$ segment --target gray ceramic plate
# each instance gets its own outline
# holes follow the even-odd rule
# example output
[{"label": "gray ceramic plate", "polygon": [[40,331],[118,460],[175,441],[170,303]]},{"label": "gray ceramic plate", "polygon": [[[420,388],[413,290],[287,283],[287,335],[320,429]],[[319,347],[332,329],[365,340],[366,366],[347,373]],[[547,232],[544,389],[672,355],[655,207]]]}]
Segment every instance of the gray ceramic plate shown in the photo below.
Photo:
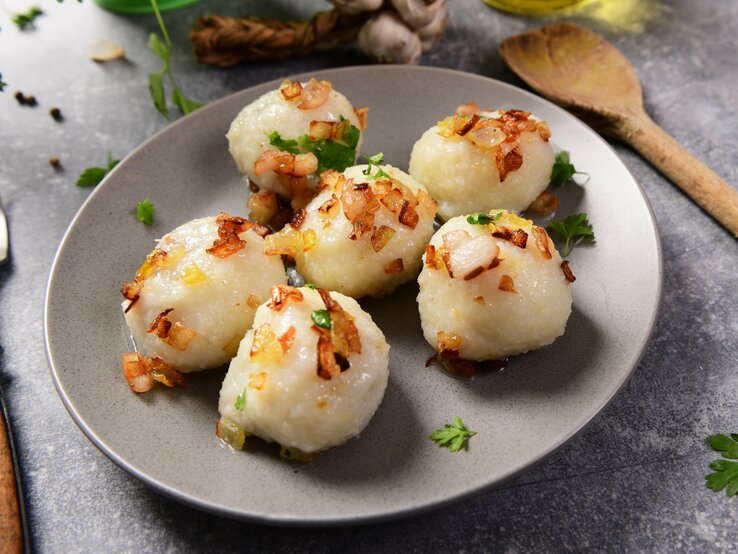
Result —
[{"label": "gray ceramic plate", "polygon": [[[652,330],[660,299],[661,260],[658,236],[650,209],[639,186],[610,147],[588,127],[550,103],[515,87],[482,77],[442,69],[374,66],[319,72],[314,75],[329,80],[357,106],[371,106],[365,153],[384,152],[386,161],[405,169],[413,143],[423,131],[462,103],[473,100],[485,106],[515,107],[535,112],[550,123],[555,147],[570,151],[575,165],[592,176],[584,188],[565,188],[560,213],[587,212],[597,234],[597,244],[575,249],[570,259],[578,281],[573,285],[574,309],[564,336],[547,348],[512,359],[505,371],[481,373],[471,382],[459,381],[423,364],[432,352],[422,338],[415,300],[417,285],[405,285],[389,298],[364,304],[391,344],[390,381],[384,401],[361,437],[326,453],[309,466],[295,466],[280,459],[276,449],[259,445],[253,451],[232,452],[219,445],[214,435],[221,370],[190,377],[186,389],[158,390],[141,396],[131,393],[121,374],[120,355],[132,347],[121,315],[119,287],[133,274],[158,237],[186,221],[223,210],[245,215],[246,187],[230,157],[224,135],[240,108],[279,84],[276,80],[229,96],[168,127],[129,155],[91,195],[72,223],[60,247],[50,277],[46,300],[45,329],[49,362],[58,391],[72,417],[96,446],[123,468],[161,492],[206,510],[245,519],[292,524],[338,524],[389,518],[438,506],[489,489],[541,460],[581,430],[617,393],[636,365]],[[435,445],[427,436],[457,415],[477,433],[466,452],[452,453]],[[146,196],[156,205],[156,223],[151,229],[135,221],[133,207]]]}]

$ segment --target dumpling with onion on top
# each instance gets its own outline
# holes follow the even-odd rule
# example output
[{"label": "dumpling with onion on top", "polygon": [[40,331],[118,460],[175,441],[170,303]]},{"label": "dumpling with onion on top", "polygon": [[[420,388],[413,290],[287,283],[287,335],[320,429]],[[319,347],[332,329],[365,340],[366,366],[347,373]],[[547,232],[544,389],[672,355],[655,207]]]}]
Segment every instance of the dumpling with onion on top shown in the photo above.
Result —
[{"label": "dumpling with onion on top", "polygon": [[354,164],[361,145],[368,109],[355,109],[344,95],[333,89],[330,82],[311,78],[307,83],[285,80],[279,89],[268,92],[244,108],[233,121],[227,134],[230,151],[239,168],[259,190],[250,196],[251,219],[262,224],[268,224],[286,203],[294,209],[304,207],[314,194],[321,172],[330,169],[341,171]]},{"label": "dumpling with onion on top", "polygon": [[389,347],[381,331],[356,301],[339,293],[307,287],[276,286],[272,289],[270,301],[258,307],[253,327],[241,342],[238,353],[231,363],[220,393],[217,435],[236,450],[242,448],[245,436],[252,435],[281,445],[283,457],[300,461],[309,461],[318,453],[355,437],[364,429],[381,403],[388,380]]},{"label": "dumpling with onion on top", "polygon": [[551,134],[548,125],[528,112],[513,109],[505,111],[484,111],[475,104],[466,104],[457,108],[457,112],[426,131],[414,145],[409,165],[409,173],[422,184],[439,204],[438,216],[444,220],[464,214],[488,211],[492,209],[504,209],[518,212],[526,209],[548,187],[555,158],[549,139]]},{"label": "dumpling with onion on top", "polygon": [[547,345],[563,334],[571,311],[572,297],[570,286],[575,279],[567,261],[563,261],[545,230],[532,222],[506,211],[501,210],[452,218],[436,232],[426,249],[423,269],[418,279],[420,290],[417,298],[424,336],[449,370],[467,374],[473,369],[473,361],[500,360]]},{"label": "dumpling with onion on top", "polygon": [[205,217],[185,223],[160,239],[157,246],[138,270],[133,280],[124,284],[122,292],[126,299],[123,303],[125,317],[138,351],[123,354],[124,375],[134,392],[144,392],[152,388],[155,379],[169,386],[182,382],[181,374],[224,365],[234,356],[241,340],[252,324],[256,308],[268,298],[271,286],[287,283],[287,276],[280,259],[265,254],[265,229],[242,218],[222,213],[215,217]]},{"label": "dumpling with onion on top", "polygon": [[267,240],[268,253],[289,255],[295,259],[297,271],[310,283],[357,298],[368,296],[380,297],[389,294],[399,285],[415,278],[420,270],[422,253],[433,232],[436,203],[419,183],[406,173],[389,165],[380,165],[380,155],[373,158],[377,164],[353,166],[342,173],[330,171],[323,174],[318,194],[304,209],[296,212],[292,222],[279,233],[270,236]]}]

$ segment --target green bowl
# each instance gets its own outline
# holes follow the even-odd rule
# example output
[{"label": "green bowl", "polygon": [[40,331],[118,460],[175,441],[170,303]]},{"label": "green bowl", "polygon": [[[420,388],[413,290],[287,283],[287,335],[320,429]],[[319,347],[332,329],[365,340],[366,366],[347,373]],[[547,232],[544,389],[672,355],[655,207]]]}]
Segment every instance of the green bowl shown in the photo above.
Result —
[{"label": "green bowl", "polygon": [[[153,9],[150,0],[94,0],[98,5],[110,11],[127,14],[140,14],[153,13]],[[171,10],[193,4],[200,0],[158,0],[159,10],[164,11]]]}]

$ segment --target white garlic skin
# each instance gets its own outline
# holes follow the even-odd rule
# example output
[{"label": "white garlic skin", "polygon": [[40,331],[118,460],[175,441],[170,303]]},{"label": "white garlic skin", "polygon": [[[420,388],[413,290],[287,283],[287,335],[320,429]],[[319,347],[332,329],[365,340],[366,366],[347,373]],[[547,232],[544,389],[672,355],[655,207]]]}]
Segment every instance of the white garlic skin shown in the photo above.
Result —
[{"label": "white garlic skin", "polygon": [[407,26],[396,12],[389,10],[384,10],[365,23],[358,35],[357,42],[362,51],[374,59],[382,63],[413,64],[418,64],[422,54],[422,46],[421,41],[417,34]]}]

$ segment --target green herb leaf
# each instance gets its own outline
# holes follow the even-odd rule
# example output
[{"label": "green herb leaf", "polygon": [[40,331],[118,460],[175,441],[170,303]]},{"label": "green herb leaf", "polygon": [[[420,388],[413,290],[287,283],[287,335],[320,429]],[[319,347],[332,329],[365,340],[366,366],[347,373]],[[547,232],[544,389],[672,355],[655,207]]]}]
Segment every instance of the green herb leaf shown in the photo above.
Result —
[{"label": "green herb leaf", "polygon": [[555,155],[555,162],[552,168],[550,181],[550,185],[555,188],[557,188],[563,185],[571,179],[573,175],[577,172],[574,166],[569,162],[569,153],[566,151],[561,151]]},{"label": "green herb leaf", "polygon": [[33,26],[36,18],[44,13],[42,10],[36,6],[30,8],[25,12],[16,14],[12,17],[12,21],[22,30],[29,26]]},{"label": "green herb leaf", "polygon": [[315,290],[317,288],[316,285],[315,285],[311,283],[306,283],[302,286],[311,290]]},{"label": "green herb leaf", "polygon": [[734,462],[722,459],[719,459],[712,462],[708,468],[714,471],[705,477],[707,487],[715,492],[719,492],[725,489],[727,497],[734,497],[738,492],[738,462]]},{"label": "green herb leaf", "polygon": [[738,434],[735,433],[728,436],[721,434],[712,435],[707,438],[707,442],[712,448],[714,450],[721,453],[724,458],[731,459],[738,459]]},{"label": "green herb leaf", "polygon": [[166,100],[162,77],[160,73],[151,73],[149,76],[149,92],[155,107],[164,117],[168,117],[169,114],[167,109]]},{"label": "green herb leaf", "polygon": [[489,224],[497,220],[499,220],[503,213],[504,212],[500,211],[493,214],[480,213],[480,212],[468,215],[466,219],[469,224],[473,224],[484,225]]},{"label": "green herb leaf", "polygon": [[171,48],[161,41],[156,33],[151,33],[148,43],[148,48],[160,58],[164,65],[162,72],[168,71],[171,54]]},{"label": "green herb leaf", "polygon": [[281,151],[287,152],[295,155],[300,153],[297,140],[291,140],[283,139],[276,130],[268,135],[271,146],[275,146],[277,148]]},{"label": "green herb leaf", "polygon": [[2,80],[2,75],[0,72],[0,91],[4,91],[4,89],[7,85],[7,83]]},{"label": "green herb leaf", "polygon": [[107,157],[107,167],[90,167],[84,170],[76,182],[76,186],[81,187],[93,187],[100,183],[103,179],[119,162],[119,160],[113,160],[109,151]]},{"label": "green herb leaf", "polygon": [[235,400],[234,405],[237,410],[242,411],[243,409],[246,405],[246,400],[247,390],[248,389],[244,388],[241,394],[238,395]]},{"label": "green herb leaf", "polygon": [[564,248],[562,254],[565,258],[569,254],[570,250],[581,240],[587,238],[594,239],[594,234],[590,224],[586,221],[587,217],[587,213],[580,213],[567,217],[564,221],[556,220],[552,220],[548,227],[549,232],[554,232],[560,235],[565,241]]},{"label": "green herb leaf", "polygon": [[469,430],[458,416],[456,417],[453,424],[446,424],[443,429],[439,429],[433,432],[429,438],[435,442],[441,447],[447,448],[452,452],[456,452],[467,447],[468,439],[477,433]]},{"label": "green herb leaf", "polygon": [[148,226],[152,225],[154,221],[155,210],[153,205],[151,201],[147,198],[142,201],[137,203],[136,210],[136,217],[138,221]]},{"label": "green herb leaf", "polygon": [[172,101],[180,110],[183,115],[187,115],[193,112],[202,107],[202,104],[191,100],[187,98],[182,94],[180,89],[176,85],[173,90],[172,97]]},{"label": "green herb leaf", "polygon": [[[379,166],[383,161],[383,153],[381,152],[372,156],[364,156],[368,163],[368,165],[366,169],[362,171],[363,174],[370,177],[370,179],[375,180],[383,178],[391,179],[391,176],[382,170]],[[377,171],[374,175],[371,175],[372,167],[376,165]]]},{"label": "green herb leaf", "polygon": [[327,329],[331,329],[331,323],[330,312],[324,309],[322,310],[316,310],[311,313],[311,317],[314,323],[319,327]]}]

